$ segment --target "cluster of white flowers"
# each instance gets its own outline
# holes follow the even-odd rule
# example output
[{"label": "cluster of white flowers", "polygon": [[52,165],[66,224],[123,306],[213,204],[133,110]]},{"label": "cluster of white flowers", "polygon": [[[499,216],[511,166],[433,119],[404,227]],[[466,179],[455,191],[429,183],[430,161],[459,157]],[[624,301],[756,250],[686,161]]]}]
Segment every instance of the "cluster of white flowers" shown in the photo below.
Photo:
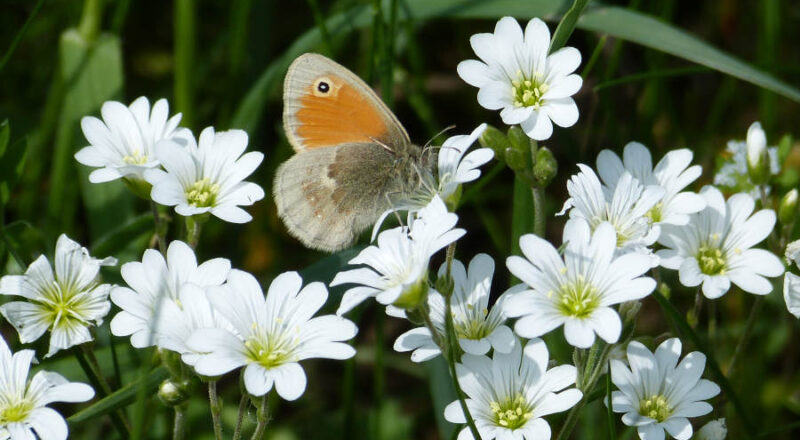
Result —
[{"label": "cluster of white flowers", "polygon": [[166,206],[174,206],[177,213],[186,217],[209,213],[225,221],[244,224],[253,218],[239,206],[250,206],[264,197],[264,191],[258,184],[243,181],[260,165],[264,153],[256,152],[245,153],[249,138],[242,129],[216,133],[212,126],[202,130],[198,142],[189,129],[177,127],[182,115],[176,115],[168,120],[168,105],[165,99],[158,100],[150,111],[149,100],[141,96],[128,107],[113,100],[102,105],[102,120],[89,116],[82,118],[82,130],[90,145],[76,153],[75,158],[82,164],[98,168],[90,174],[90,182],[99,183],[122,178],[139,195]]}]

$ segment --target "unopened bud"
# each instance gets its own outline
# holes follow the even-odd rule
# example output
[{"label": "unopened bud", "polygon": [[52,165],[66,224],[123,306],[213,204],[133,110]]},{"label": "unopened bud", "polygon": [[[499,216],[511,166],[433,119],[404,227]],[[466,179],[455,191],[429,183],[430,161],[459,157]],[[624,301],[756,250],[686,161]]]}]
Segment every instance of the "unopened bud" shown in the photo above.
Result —
[{"label": "unopened bud", "polygon": [[505,151],[511,147],[511,144],[505,134],[498,129],[488,124],[479,139],[479,143],[484,147],[492,149],[495,153],[495,157],[500,159],[504,158]]},{"label": "unopened bud", "polygon": [[798,205],[798,189],[792,189],[783,196],[780,203],[778,213],[778,218],[781,224],[786,225],[790,225],[794,223]]},{"label": "unopened bud", "polygon": [[164,380],[159,387],[158,396],[165,405],[172,407],[180,405],[188,401],[190,395],[188,391],[189,385],[188,381],[177,381],[172,379]]},{"label": "unopened bud", "polygon": [[530,148],[530,144],[531,140],[519,126],[513,126],[509,128],[507,136],[511,148],[516,151],[523,153],[529,154]]},{"label": "unopened bud", "polygon": [[710,421],[699,430],[693,438],[693,440],[724,440],[727,435],[727,430],[725,417],[719,419]]},{"label": "unopened bud", "polygon": [[770,176],[770,161],[767,146],[766,136],[759,122],[754,122],[749,128],[747,133],[746,150],[748,174],[752,183],[759,185],[767,183]]},{"label": "unopened bud", "polygon": [[558,168],[557,162],[552,152],[546,147],[540,147],[537,152],[533,172],[534,178],[538,186],[542,188],[547,187],[554,177],[556,176]]},{"label": "unopened bud", "polygon": [[445,275],[438,277],[435,284],[435,287],[437,291],[446,297],[451,295],[454,289],[454,280],[450,277],[445,274]]}]

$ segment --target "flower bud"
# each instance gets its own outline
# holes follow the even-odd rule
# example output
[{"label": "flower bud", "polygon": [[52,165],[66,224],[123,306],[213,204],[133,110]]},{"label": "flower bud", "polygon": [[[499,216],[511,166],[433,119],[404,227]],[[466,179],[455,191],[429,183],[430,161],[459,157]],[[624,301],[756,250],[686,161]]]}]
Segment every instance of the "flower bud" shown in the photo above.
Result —
[{"label": "flower bud", "polygon": [[748,174],[753,184],[760,185],[765,183],[769,180],[770,174],[770,161],[768,153],[766,136],[759,122],[754,122],[748,129],[746,145],[747,145],[747,162]]},{"label": "flower bud", "polygon": [[722,418],[710,421],[703,426],[692,439],[699,440],[724,440],[727,435],[727,430],[725,418]]},{"label": "flower bud", "polygon": [[503,158],[506,150],[511,148],[511,144],[505,134],[498,129],[488,124],[478,140],[481,146],[489,148],[493,150],[496,158]]},{"label": "flower bud", "polygon": [[159,387],[158,396],[165,405],[172,407],[180,405],[188,401],[190,395],[188,391],[189,385],[188,381],[177,381],[172,379],[164,380]]},{"label": "flower bud", "polygon": [[549,184],[556,175],[558,169],[557,162],[552,152],[546,147],[540,147],[536,154],[535,164],[533,170],[533,175],[538,186],[543,188],[548,186]]},{"label": "flower bud", "polygon": [[795,217],[797,213],[798,201],[798,189],[792,189],[783,196],[780,203],[778,211],[778,218],[781,224],[786,225],[791,225],[795,221]]},{"label": "flower bud", "polygon": [[529,154],[531,140],[519,126],[513,126],[509,128],[507,137],[511,148],[522,153]]}]

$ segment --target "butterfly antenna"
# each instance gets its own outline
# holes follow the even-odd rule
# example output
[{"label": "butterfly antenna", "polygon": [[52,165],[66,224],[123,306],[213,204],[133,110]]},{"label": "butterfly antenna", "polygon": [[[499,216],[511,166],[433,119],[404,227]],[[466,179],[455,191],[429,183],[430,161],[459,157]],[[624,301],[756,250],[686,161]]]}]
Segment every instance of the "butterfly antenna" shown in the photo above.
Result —
[{"label": "butterfly antenna", "polygon": [[377,144],[393,155],[396,155],[396,153],[391,147],[386,144],[375,138],[370,137],[370,140]]},{"label": "butterfly antenna", "polygon": [[429,139],[423,147],[423,150],[428,147],[430,146],[430,145],[433,141],[435,139],[441,135],[455,128],[457,126],[453,125],[451,125],[446,127]]},{"label": "butterfly antenna", "polygon": [[398,223],[401,227],[405,227],[401,218],[398,213],[397,207],[393,205],[395,205],[390,196],[390,194],[396,194],[400,192],[391,192],[393,193],[388,193],[384,194],[385,198],[386,198],[389,205],[398,222]]}]

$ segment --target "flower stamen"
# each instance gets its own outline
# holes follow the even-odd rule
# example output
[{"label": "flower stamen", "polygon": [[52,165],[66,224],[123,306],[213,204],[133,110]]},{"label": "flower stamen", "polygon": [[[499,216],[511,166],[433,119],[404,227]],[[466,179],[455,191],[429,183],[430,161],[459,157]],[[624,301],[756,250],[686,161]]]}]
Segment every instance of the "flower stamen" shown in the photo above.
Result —
[{"label": "flower stamen", "polygon": [[644,416],[648,417],[655,420],[660,423],[668,419],[672,413],[672,409],[663,395],[654,395],[646,399],[642,399],[639,403],[639,413]]},{"label": "flower stamen", "polygon": [[494,416],[494,420],[497,425],[513,430],[524,426],[527,421],[533,417],[533,409],[521,393],[517,393],[515,396],[507,398],[501,402],[495,401],[490,402],[490,410]]},{"label": "flower stamen", "polygon": [[518,79],[512,81],[512,100],[515,107],[531,107],[535,110],[539,110],[544,103],[543,95],[549,90],[549,85],[544,82],[544,75],[540,70],[533,74],[532,78],[528,78],[521,72],[517,72]]},{"label": "flower stamen", "polygon": [[188,203],[192,206],[200,208],[213,206],[220,189],[220,185],[216,183],[212,183],[209,178],[203,178],[190,186],[185,193]]}]

